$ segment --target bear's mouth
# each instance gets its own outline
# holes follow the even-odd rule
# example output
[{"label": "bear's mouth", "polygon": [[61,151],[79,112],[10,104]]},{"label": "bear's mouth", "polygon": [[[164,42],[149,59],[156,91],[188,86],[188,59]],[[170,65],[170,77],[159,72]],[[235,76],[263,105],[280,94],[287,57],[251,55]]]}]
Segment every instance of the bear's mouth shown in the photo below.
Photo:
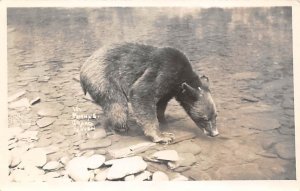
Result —
[{"label": "bear's mouth", "polygon": [[205,135],[212,137],[218,136],[219,134],[219,133],[216,127],[214,127],[211,121],[203,120],[197,122],[197,126],[201,128],[203,131]]}]

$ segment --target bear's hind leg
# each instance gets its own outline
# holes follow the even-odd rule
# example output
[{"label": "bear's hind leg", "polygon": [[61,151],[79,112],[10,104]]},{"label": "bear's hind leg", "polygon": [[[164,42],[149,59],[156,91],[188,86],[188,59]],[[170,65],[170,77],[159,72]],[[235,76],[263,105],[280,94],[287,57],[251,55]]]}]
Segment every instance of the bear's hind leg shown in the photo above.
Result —
[{"label": "bear's hind leg", "polygon": [[128,117],[128,106],[126,100],[125,102],[117,101],[119,102],[113,101],[112,101],[105,107],[104,108],[104,112],[106,113],[107,119],[107,125],[111,126],[115,130],[121,132],[128,131],[127,121]]}]

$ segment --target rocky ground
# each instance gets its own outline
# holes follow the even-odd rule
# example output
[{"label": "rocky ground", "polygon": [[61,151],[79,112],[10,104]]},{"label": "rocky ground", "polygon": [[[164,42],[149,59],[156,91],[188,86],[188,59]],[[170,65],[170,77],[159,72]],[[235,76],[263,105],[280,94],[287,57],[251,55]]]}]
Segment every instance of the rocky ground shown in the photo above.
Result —
[{"label": "rocky ground", "polygon": [[[295,137],[293,96],[292,39],[291,8],[278,8],[210,9],[147,8],[131,9],[127,8],[81,9],[8,9],[8,86],[9,140],[8,147],[10,156],[9,165],[9,177],[11,181],[21,182],[34,181],[56,181],[69,182],[73,181],[136,180],[249,180],[272,179],[296,179],[295,154]],[[138,126],[131,119],[129,133],[116,134],[103,126],[104,118],[102,110],[83,94],[78,79],[80,65],[98,48],[106,44],[121,41],[132,41],[164,46],[171,46],[181,49],[190,59],[196,71],[209,77],[211,81],[211,88],[218,110],[218,127],[221,135],[215,138],[205,137],[175,101],[171,101],[166,112],[169,125],[164,131],[172,132],[176,135],[175,143],[168,145],[154,144],[144,137]]]}]

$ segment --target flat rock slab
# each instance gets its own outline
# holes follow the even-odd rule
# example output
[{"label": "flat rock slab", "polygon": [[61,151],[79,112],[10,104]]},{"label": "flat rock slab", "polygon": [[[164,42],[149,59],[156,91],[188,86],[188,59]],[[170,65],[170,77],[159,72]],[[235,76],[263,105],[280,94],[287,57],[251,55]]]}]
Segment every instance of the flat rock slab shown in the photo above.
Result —
[{"label": "flat rock slab", "polygon": [[100,167],[105,161],[105,156],[101,155],[96,155],[98,154],[90,156],[87,160],[87,165],[88,169],[95,169]]},{"label": "flat rock slab", "polygon": [[63,113],[61,111],[56,109],[50,108],[44,108],[38,111],[38,115],[42,116],[55,117],[59,116]]},{"label": "flat rock slab", "polygon": [[111,145],[112,143],[110,139],[108,138],[104,138],[106,139],[96,140],[88,140],[84,143],[80,144],[79,147],[80,150],[95,149],[107,147]]},{"label": "flat rock slab", "polygon": [[148,150],[150,148],[156,145],[156,143],[150,142],[140,142],[142,143],[134,144],[124,148],[118,149],[109,150],[108,152],[111,157],[116,158],[122,158],[132,156],[136,154],[141,153]]},{"label": "flat rock slab", "polygon": [[23,90],[21,91],[20,91],[8,97],[8,102],[11,102],[22,96],[27,92]]},{"label": "flat rock slab", "polygon": [[21,157],[21,159],[22,163],[27,164],[28,164],[39,167],[43,166],[47,161],[46,151],[44,149],[40,148],[35,148],[23,153]]},{"label": "flat rock slab", "polygon": [[173,149],[177,151],[179,153],[193,153],[195,155],[200,154],[202,150],[200,146],[197,144],[189,140],[181,142],[177,143],[179,144],[171,145],[167,148],[169,149]]},{"label": "flat rock slab", "polygon": [[161,150],[163,151],[154,152],[156,153],[152,154],[151,158],[152,158],[156,160],[171,161],[178,161],[179,159],[179,157],[177,151],[173,150]]},{"label": "flat rock slab", "polygon": [[152,177],[152,181],[169,181],[169,179],[168,175],[161,171],[157,171],[153,173]]},{"label": "flat rock slab", "polygon": [[23,98],[17,101],[13,102],[11,102],[8,106],[8,107],[13,109],[14,108],[26,107],[27,109],[30,105],[30,103],[28,99],[27,98]]},{"label": "flat rock slab", "polygon": [[135,157],[130,157],[126,158],[111,160],[104,163],[107,165],[112,165],[107,174],[107,179],[111,180],[118,179],[125,177],[125,176],[137,173],[143,171],[147,168],[147,163],[139,156],[133,156]]},{"label": "flat rock slab", "polygon": [[99,139],[103,138],[107,136],[106,132],[104,128],[96,128],[95,130],[87,132],[87,137],[90,139]]},{"label": "flat rock slab", "polygon": [[52,124],[55,120],[55,118],[45,117],[42,118],[36,121],[36,124],[39,125],[37,126],[41,128],[46,127]]},{"label": "flat rock slab", "polygon": [[75,181],[88,181],[90,177],[90,174],[87,168],[87,162],[86,164],[87,158],[85,157],[76,157],[69,161],[66,167],[67,174]]}]

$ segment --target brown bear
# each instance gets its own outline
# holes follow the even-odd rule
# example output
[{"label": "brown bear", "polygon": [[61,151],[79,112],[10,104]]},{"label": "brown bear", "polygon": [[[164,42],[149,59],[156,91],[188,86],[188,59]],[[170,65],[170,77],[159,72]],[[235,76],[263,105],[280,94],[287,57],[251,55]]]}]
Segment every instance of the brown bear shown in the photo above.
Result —
[{"label": "brown bear", "polygon": [[217,116],[216,107],[211,95],[209,87],[209,79],[205,76],[199,77],[193,70],[189,60],[182,52],[174,48],[168,47],[157,47],[148,45],[133,43],[123,43],[101,48],[92,55],[83,65],[80,72],[80,82],[85,94],[88,92],[97,104],[101,106],[111,125],[116,129],[127,129],[128,111],[128,102],[131,103],[133,111],[138,123],[143,129],[144,134],[152,139],[153,142],[170,143],[174,138],[173,134],[167,133],[161,133],[159,130],[159,123],[166,123],[164,113],[170,99],[175,98],[185,110],[191,118],[207,135],[214,136],[218,135],[218,131],[216,127],[216,118]]}]

